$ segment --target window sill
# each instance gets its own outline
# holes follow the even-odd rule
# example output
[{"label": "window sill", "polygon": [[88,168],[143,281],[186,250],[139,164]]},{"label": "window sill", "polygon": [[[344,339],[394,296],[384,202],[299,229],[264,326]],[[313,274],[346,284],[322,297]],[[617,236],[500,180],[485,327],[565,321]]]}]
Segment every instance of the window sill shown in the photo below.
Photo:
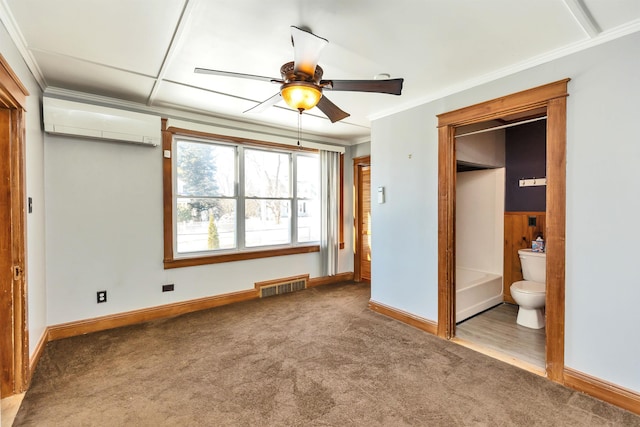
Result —
[{"label": "window sill", "polygon": [[246,251],[240,252],[187,258],[169,259],[164,259],[164,269],[187,267],[246,260],[306,253],[319,252],[319,245],[312,245],[308,246],[299,246],[267,250]]}]

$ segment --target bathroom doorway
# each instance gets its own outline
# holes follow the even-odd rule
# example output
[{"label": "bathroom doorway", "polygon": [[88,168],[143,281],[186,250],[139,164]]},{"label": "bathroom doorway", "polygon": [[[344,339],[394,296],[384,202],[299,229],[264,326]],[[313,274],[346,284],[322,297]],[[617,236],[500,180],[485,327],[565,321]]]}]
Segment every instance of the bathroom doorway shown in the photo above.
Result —
[{"label": "bathroom doorway", "polygon": [[438,120],[439,149],[438,222],[438,335],[447,339],[455,337],[455,226],[456,166],[455,135],[457,127],[493,120],[509,120],[519,115],[523,117],[542,114],[547,116],[547,154],[546,230],[547,265],[546,272],[546,314],[547,322],[545,342],[546,376],[556,382],[563,382],[564,358],[564,323],[565,227],[566,103],[568,79],[560,81],[439,115]]},{"label": "bathroom doorway", "polygon": [[[456,128],[456,204],[455,245],[456,325],[455,340],[460,344],[493,354],[497,357],[536,373],[545,375],[545,328],[534,326],[526,327],[517,323],[519,308],[509,289],[513,283],[524,279],[518,250],[530,248],[538,235],[545,235],[546,186],[541,178],[546,177],[546,116],[532,117],[528,115],[507,120],[495,120]],[[520,181],[525,178],[537,178],[537,182]]]}]

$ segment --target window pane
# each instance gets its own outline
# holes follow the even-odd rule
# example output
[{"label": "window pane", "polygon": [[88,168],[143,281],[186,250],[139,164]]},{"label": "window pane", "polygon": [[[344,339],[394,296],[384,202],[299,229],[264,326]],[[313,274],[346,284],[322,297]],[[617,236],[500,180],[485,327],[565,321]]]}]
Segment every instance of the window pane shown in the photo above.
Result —
[{"label": "window pane", "polygon": [[177,252],[182,253],[228,249],[236,248],[236,201],[232,199],[211,199],[177,198]]},{"label": "window pane", "polygon": [[290,200],[275,200],[253,199],[245,201],[245,246],[248,247],[287,244],[291,242],[290,231],[291,227]]},{"label": "window pane", "polygon": [[297,155],[297,198],[305,198],[314,199],[318,198],[320,191],[319,187],[320,183],[320,164],[318,156],[307,156]]},{"label": "window pane", "polygon": [[231,197],[235,196],[235,147],[185,141],[177,141],[177,155],[176,159],[177,171],[177,194],[181,196],[212,197],[224,196]]},{"label": "window pane", "polygon": [[298,242],[312,242],[320,240],[320,212],[319,203],[317,199],[313,200],[298,200]]},{"label": "window pane", "polygon": [[290,169],[290,154],[249,149],[245,149],[245,195],[248,197],[262,197],[285,198],[290,197],[290,190],[291,186],[289,181]]}]

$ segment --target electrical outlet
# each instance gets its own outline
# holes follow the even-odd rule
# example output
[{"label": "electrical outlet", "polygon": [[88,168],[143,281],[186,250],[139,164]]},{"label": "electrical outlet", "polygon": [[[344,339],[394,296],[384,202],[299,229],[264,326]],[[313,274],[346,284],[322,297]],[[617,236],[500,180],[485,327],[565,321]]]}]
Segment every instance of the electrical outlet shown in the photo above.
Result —
[{"label": "electrical outlet", "polygon": [[164,284],[166,285],[162,285],[162,292],[165,292],[174,291],[174,284]]},{"label": "electrical outlet", "polygon": [[102,303],[107,302],[107,291],[105,290],[103,291],[98,291],[97,294],[97,303]]}]

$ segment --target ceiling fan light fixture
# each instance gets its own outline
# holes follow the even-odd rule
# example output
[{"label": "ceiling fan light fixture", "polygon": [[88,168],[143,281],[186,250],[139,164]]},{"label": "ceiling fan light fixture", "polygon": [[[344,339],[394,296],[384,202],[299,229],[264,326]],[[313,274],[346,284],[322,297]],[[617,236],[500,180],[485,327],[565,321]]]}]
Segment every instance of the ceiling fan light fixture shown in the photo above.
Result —
[{"label": "ceiling fan light fixture", "polygon": [[284,84],[281,88],[281,94],[287,105],[301,112],[305,110],[308,110],[316,106],[322,96],[321,90],[315,85],[311,83],[303,81],[294,81]]}]

